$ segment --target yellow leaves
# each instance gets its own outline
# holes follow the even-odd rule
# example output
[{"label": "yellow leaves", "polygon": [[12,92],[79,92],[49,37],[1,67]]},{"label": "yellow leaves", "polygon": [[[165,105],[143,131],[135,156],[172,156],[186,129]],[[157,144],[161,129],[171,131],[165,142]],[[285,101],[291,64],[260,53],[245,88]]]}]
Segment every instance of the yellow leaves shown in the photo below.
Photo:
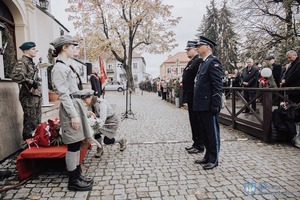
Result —
[{"label": "yellow leaves", "polygon": [[70,13],[69,20],[73,21],[75,27],[79,29],[80,33],[78,35],[81,39],[85,36],[87,55],[89,59],[98,57],[99,53],[105,51],[113,51],[121,54],[122,55],[129,45],[140,50],[147,48],[147,51],[156,52],[168,51],[176,46],[174,39],[174,34],[170,29],[178,24],[180,18],[176,18],[172,17],[171,8],[173,7],[169,5],[164,5],[162,0],[84,0],[84,8],[79,12],[76,8],[77,5],[75,1],[70,0],[71,4],[67,11]]}]

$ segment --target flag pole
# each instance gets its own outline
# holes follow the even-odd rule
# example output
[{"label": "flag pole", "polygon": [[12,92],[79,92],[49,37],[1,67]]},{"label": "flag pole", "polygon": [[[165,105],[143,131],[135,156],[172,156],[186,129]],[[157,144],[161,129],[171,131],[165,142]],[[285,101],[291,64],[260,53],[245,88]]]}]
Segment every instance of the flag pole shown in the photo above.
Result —
[{"label": "flag pole", "polygon": [[85,30],[85,23],[84,14],[83,10],[84,12],[83,5],[83,0],[79,0],[78,4],[78,8],[81,10],[81,14],[83,22],[83,30],[82,28],[83,41],[84,57],[84,61],[86,64],[87,59],[86,61],[86,42],[84,30]]}]

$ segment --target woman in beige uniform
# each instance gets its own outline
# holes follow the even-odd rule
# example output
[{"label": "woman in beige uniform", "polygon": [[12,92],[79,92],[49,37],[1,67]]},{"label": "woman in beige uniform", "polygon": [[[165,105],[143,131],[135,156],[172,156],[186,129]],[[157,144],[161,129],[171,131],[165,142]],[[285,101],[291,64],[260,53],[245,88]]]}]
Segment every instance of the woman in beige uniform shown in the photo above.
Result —
[{"label": "woman in beige uniform", "polygon": [[[97,96],[93,96],[93,91],[92,89],[89,95],[88,92],[86,96],[82,96],[83,102],[88,106],[88,110],[93,112],[96,115],[99,128],[98,127],[98,132],[95,133],[95,139],[101,144],[102,139],[100,134],[104,134],[104,138],[103,140],[105,145],[117,144],[117,142],[120,146],[120,151],[124,151],[126,148],[127,144],[127,140],[123,138],[118,139],[116,136],[117,130],[119,126],[119,120],[114,110],[108,101],[102,98],[97,98]],[[103,148],[101,148],[97,147],[97,152],[95,155],[96,158],[100,158],[102,156],[103,152]]]},{"label": "woman in beige uniform", "polygon": [[59,96],[60,104],[59,114],[62,131],[63,142],[68,145],[68,147],[65,158],[69,176],[68,187],[69,190],[84,191],[92,190],[93,183],[93,179],[84,177],[81,174],[81,168],[79,163],[81,142],[86,138],[90,137],[89,132],[89,128],[86,115],[82,101],[81,96],[84,91],[80,91],[78,83],[79,78],[72,66],[69,64],[74,56],[75,47],[79,44],[70,36],[64,35],[56,39],[50,44],[54,46],[55,49],[53,53],[53,57],[58,57],[52,71],[52,83]]}]

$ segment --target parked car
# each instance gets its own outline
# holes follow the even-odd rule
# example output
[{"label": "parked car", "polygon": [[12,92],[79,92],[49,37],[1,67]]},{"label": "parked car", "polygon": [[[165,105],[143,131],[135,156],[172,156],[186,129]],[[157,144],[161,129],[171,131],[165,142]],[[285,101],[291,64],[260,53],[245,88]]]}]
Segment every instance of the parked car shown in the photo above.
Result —
[{"label": "parked car", "polygon": [[105,88],[104,86],[105,91],[116,91],[121,92],[126,89],[125,88],[125,87],[123,83],[115,81],[111,81],[113,82],[108,82],[105,86]]}]

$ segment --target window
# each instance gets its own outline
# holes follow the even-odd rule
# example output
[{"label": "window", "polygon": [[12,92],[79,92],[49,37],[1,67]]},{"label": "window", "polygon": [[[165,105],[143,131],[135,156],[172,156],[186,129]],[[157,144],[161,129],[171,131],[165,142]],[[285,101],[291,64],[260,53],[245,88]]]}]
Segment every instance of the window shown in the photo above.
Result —
[{"label": "window", "polygon": [[184,68],[181,68],[181,74],[183,74]]},{"label": "window", "polygon": [[167,68],[167,74],[171,74],[171,70],[172,72],[171,68]]},{"label": "window", "polygon": [[126,78],[126,74],[119,74],[119,77],[122,78]]},{"label": "window", "polygon": [[138,69],[138,64],[137,63],[133,63],[133,69]]},{"label": "window", "polygon": [[16,61],[17,57],[16,58],[15,37],[15,28],[14,19],[12,14],[6,5],[0,0],[0,48],[4,48],[5,46],[5,53],[2,57],[1,55],[0,72],[0,78],[3,79],[10,79],[10,75]]},{"label": "window", "polygon": [[112,64],[108,64],[107,69],[113,69],[113,68]]},{"label": "window", "polygon": [[134,82],[138,82],[138,76],[136,75],[134,75]]},{"label": "window", "polygon": [[178,68],[174,68],[176,69],[173,69],[173,72],[176,76],[178,73]]}]

